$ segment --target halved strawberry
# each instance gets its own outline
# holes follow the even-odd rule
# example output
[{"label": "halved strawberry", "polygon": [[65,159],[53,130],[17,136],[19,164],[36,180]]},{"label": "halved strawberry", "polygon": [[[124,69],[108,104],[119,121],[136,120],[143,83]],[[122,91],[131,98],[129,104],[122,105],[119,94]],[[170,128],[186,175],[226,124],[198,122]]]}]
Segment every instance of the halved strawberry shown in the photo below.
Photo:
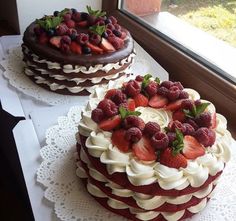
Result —
[{"label": "halved strawberry", "polygon": [[100,122],[98,126],[99,126],[99,128],[105,131],[109,131],[117,127],[121,124],[121,119],[120,115],[116,115],[112,117],[107,119]]},{"label": "halved strawberry", "polygon": [[70,45],[70,50],[74,53],[78,54],[82,54],[82,50],[80,45],[77,43],[73,41],[72,41]]},{"label": "halved strawberry", "polygon": [[185,135],[184,138],[183,143],[184,141],[184,147],[182,151],[184,156],[188,159],[196,159],[196,158],[205,154],[205,150],[204,146],[197,141],[197,139],[189,135]]},{"label": "halved strawberry", "polygon": [[143,136],[138,142],[133,144],[132,147],[133,152],[136,157],[140,160],[147,161],[151,161],[156,160],[157,156],[156,155],[155,150],[150,143],[150,140],[147,138]]},{"label": "halved strawberry", "polygon": [[130,98],[129,98],[127,102],[128,104],[128,110],[131,111],[135,111],[135,106],[136,108],[135,103],[134,99]]},{"label": "halved strawberry", "polygon": [[111,141],[112,139],[112,144],[117,147],[120,151],[125,152],[127,152],[129,149],[130,143],[125,138],[126,130],[122,129],[118,129],[120,130],[115,130],[112,134]]},{"label": "halved strawberry", "polygon": [[150,98],[148,105],[149,103],[149,106],[156,108],[161,108],[166,106],[168,102],[168,99],[166,97],[159,95],[153,95],[155,96],[151,97],[151,100]]},{"label": "halved strawberry", "polygon": [[178,110],[174,112],[173,113],[172,118],[173,120],[177,120],[181,122],[184,122],[186,118],[185,114],[182,110]]},{"label": "halved strawberry", "polygon": [[88,42],[87,45],[94,53],[101,54],[103,53],[103,49],[97,46],[92,44],[93,43]]},{"label": "halved strawberry", "polygon": [[77,21],[76,26],[80,27],[84,27],[88,26],[88,21],[86,20],[82,21],[78,22]]},{"label": "halved strawberry", "polygon": [[117,93],[118,89],[112,89],[108,90],[105,96],[105,98],[110,99],[111,98]]},{"label": "halved strawberry", "polygon": [[142,94],[137,94],[134,98],[135,106],[137,107],[141,106],[145,107],[148,106],[148,98]]},{"label": "halved strawberry", "polygon": [[168,104],[165,109],[167,110],[174,111],[175,111],[181,108],[182,101],[185,99],[180,99],[178,100],[177,100]]},{"label": "halved strawberry", "polygon": [[55,36],[51,38],[50,38],[49,42],[54,46],[58,48],[60,48],[61,42],[61,36]]},{"label": "halved strawberry", "polygon": [[161,153],[160,158],[160,163],[166,166],[173,168],[179,169],[180,167],[185,168],[187,167],[187,159],[181,154],[180,153],[175,156],[172,152],[172,150],[171,148],[167,148]]},{"label": "halved strawberry", "polygon": [[114,52],[115,50],[115,49],[111,43],[104,38],[102,38],[102,40],[100,44],[100,47],[105,51],[110,52]]},{"label": "halved strawberry", "polygon": [[216,120],[216,113],[215,111],[212,115],[211,125],[211,129],[215,129],[217,125]]}]

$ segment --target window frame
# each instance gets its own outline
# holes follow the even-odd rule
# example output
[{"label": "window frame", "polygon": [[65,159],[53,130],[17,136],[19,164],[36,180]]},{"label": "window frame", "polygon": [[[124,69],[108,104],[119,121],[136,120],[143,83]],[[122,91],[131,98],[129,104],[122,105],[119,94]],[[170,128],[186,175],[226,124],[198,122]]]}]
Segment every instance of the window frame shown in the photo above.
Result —
[{"label": "window frame", "polygon": [[236,86],[219,75],[215,71],[204,65],[198,60],[194,60],[189,54],[182,51],[160,34],[155,33],[129,16],[118,9],[119,5],[119,0],[102,0],[102,9],[108,13],[108,15],[114,15],[119,21],[119,23],[128,29],[133,37],[169,74],[171,80],[181,81],[185,87],[189,87],[199,91],[203,98],[213,102],[217,109],[217,112],[222,114],[227,118],[229,126],[234,135],[236,135],[236,130],[235,126],[236,120],[236,116],[235,112],[236,108]]}]

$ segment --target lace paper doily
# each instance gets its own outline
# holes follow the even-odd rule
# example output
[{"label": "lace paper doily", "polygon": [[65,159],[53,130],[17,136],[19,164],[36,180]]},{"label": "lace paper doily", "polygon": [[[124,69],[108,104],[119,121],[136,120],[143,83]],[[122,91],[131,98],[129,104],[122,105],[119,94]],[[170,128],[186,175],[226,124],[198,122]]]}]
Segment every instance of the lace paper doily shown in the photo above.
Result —
[{"label": "lace paper doily", "polygon": [[[118,216],[106,210],[93,200],[93,199],[87,192],[77,176],[76,175],[76,168],[74,155],[76,151],[75,146],[76,142],[75,135],[78,130],[78,125],[80,118],[81,108],[77,106],[73,106],[69,111],[67,116],[58,117],[58,124],[48,129],[46,133],[46,145],[41,149],[40,153],[43,160],[37,172],[37,181],[43,184],[46,188],[45,193],[45,197],[54,203],[55,212],[60,219],[64,221],[110,221],[127,220],[119,216]],[[230,221],[235,220],[236,214],[236,178],[235,174],[236,168],[236,150],[232,148],[232,157],[230,161],[227,165],[220,180],[221,181],[216,188],[215,195],[212,197],[207,206],[202,212],[192,217],[191,221],[221,221],[226,220]]]}]

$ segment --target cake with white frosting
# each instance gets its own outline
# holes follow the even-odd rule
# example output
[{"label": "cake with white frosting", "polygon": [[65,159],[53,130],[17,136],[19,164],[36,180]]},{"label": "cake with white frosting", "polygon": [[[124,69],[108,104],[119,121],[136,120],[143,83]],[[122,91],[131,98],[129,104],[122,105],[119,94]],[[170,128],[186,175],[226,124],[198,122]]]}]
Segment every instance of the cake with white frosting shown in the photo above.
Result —
[{"label": "cake with white frosting", "polygon": [[77,150],[78,154],[77,165],[77,174],[83,181],[88,192],[103,206],[113,212],[131,220],[174,221],[181,220],[190,217],[204,209],[230,157],[231,134],[227,129],[227,122],[224,116],[217,113],[213,104],[200,98],[199,93],[192,89],[184,88],[180,82],[162,81],[149,75],[139,76],[127,82],[110,82],[106,88],[98,88],[91,94],[87,105],[82,112],[82,115],[77,136]]},{"label": "cake with white frosting", "polygon": [[93,10],[87,5],[87,12],[79,12],[75,9],[65,9],[61,11],[56,11],[51,15],[45,16],[29,25],[24,33],[23,40],[22,49],[24,57],[25,67],[25,74],[33,81],[44,88],[61,94],[82,95],[86,95],[91,93],[97,85],[106,85],[109,81],[124,77],[132,63],[135,55],[133,40],[128,30],[119,25],[115,17],[111,16],[106,16],[105,12],[97,10]]}]

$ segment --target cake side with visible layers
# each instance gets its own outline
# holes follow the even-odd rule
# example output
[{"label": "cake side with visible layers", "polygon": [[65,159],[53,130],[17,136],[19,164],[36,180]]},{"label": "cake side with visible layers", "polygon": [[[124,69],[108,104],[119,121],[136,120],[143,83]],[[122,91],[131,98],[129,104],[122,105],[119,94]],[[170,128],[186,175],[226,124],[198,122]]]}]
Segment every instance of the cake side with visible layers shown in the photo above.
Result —
[{"label": "cake side with visible layers", "polygon": [[187,218],[201,211],[205,206],[230,156],[231,135],[227,129],[227,120],[221,115],[216,113],[214,105],[207,101],[200,99],[200,95],[194,90],[185,88],[178,82],[165,81],[161,83],[150,75],[136,77],[136,81],[109,83],[106,89],[98,88],[90,97],[88,104],[82,113],[77,139],[78,159],[77,164],[78,168],[77,173],[83,180],[89,193],[102,205],[111,211],[133,220],[168,220],[175,221]]},{"label": "cake side with visible layers", "polygon": [[106,17],[104,12],[98,11],[96,15],[88,8],[89,13],[83,12],[78,12],[74,9],[66,9],[60,12],[54,12],[54,16],[46,16],[41,19],[37,20],[28,26],[24,34],[23,39],[22,49],[26,66],[25,73],[36,83],[50,90],[60,93],[79,95],[92,93],[95,85],[106,85],[109,80],[115,80],[125,75],[133,62],[135,56],[133,40],[129,32],[118,24],[116,19],[112,16]]}]

